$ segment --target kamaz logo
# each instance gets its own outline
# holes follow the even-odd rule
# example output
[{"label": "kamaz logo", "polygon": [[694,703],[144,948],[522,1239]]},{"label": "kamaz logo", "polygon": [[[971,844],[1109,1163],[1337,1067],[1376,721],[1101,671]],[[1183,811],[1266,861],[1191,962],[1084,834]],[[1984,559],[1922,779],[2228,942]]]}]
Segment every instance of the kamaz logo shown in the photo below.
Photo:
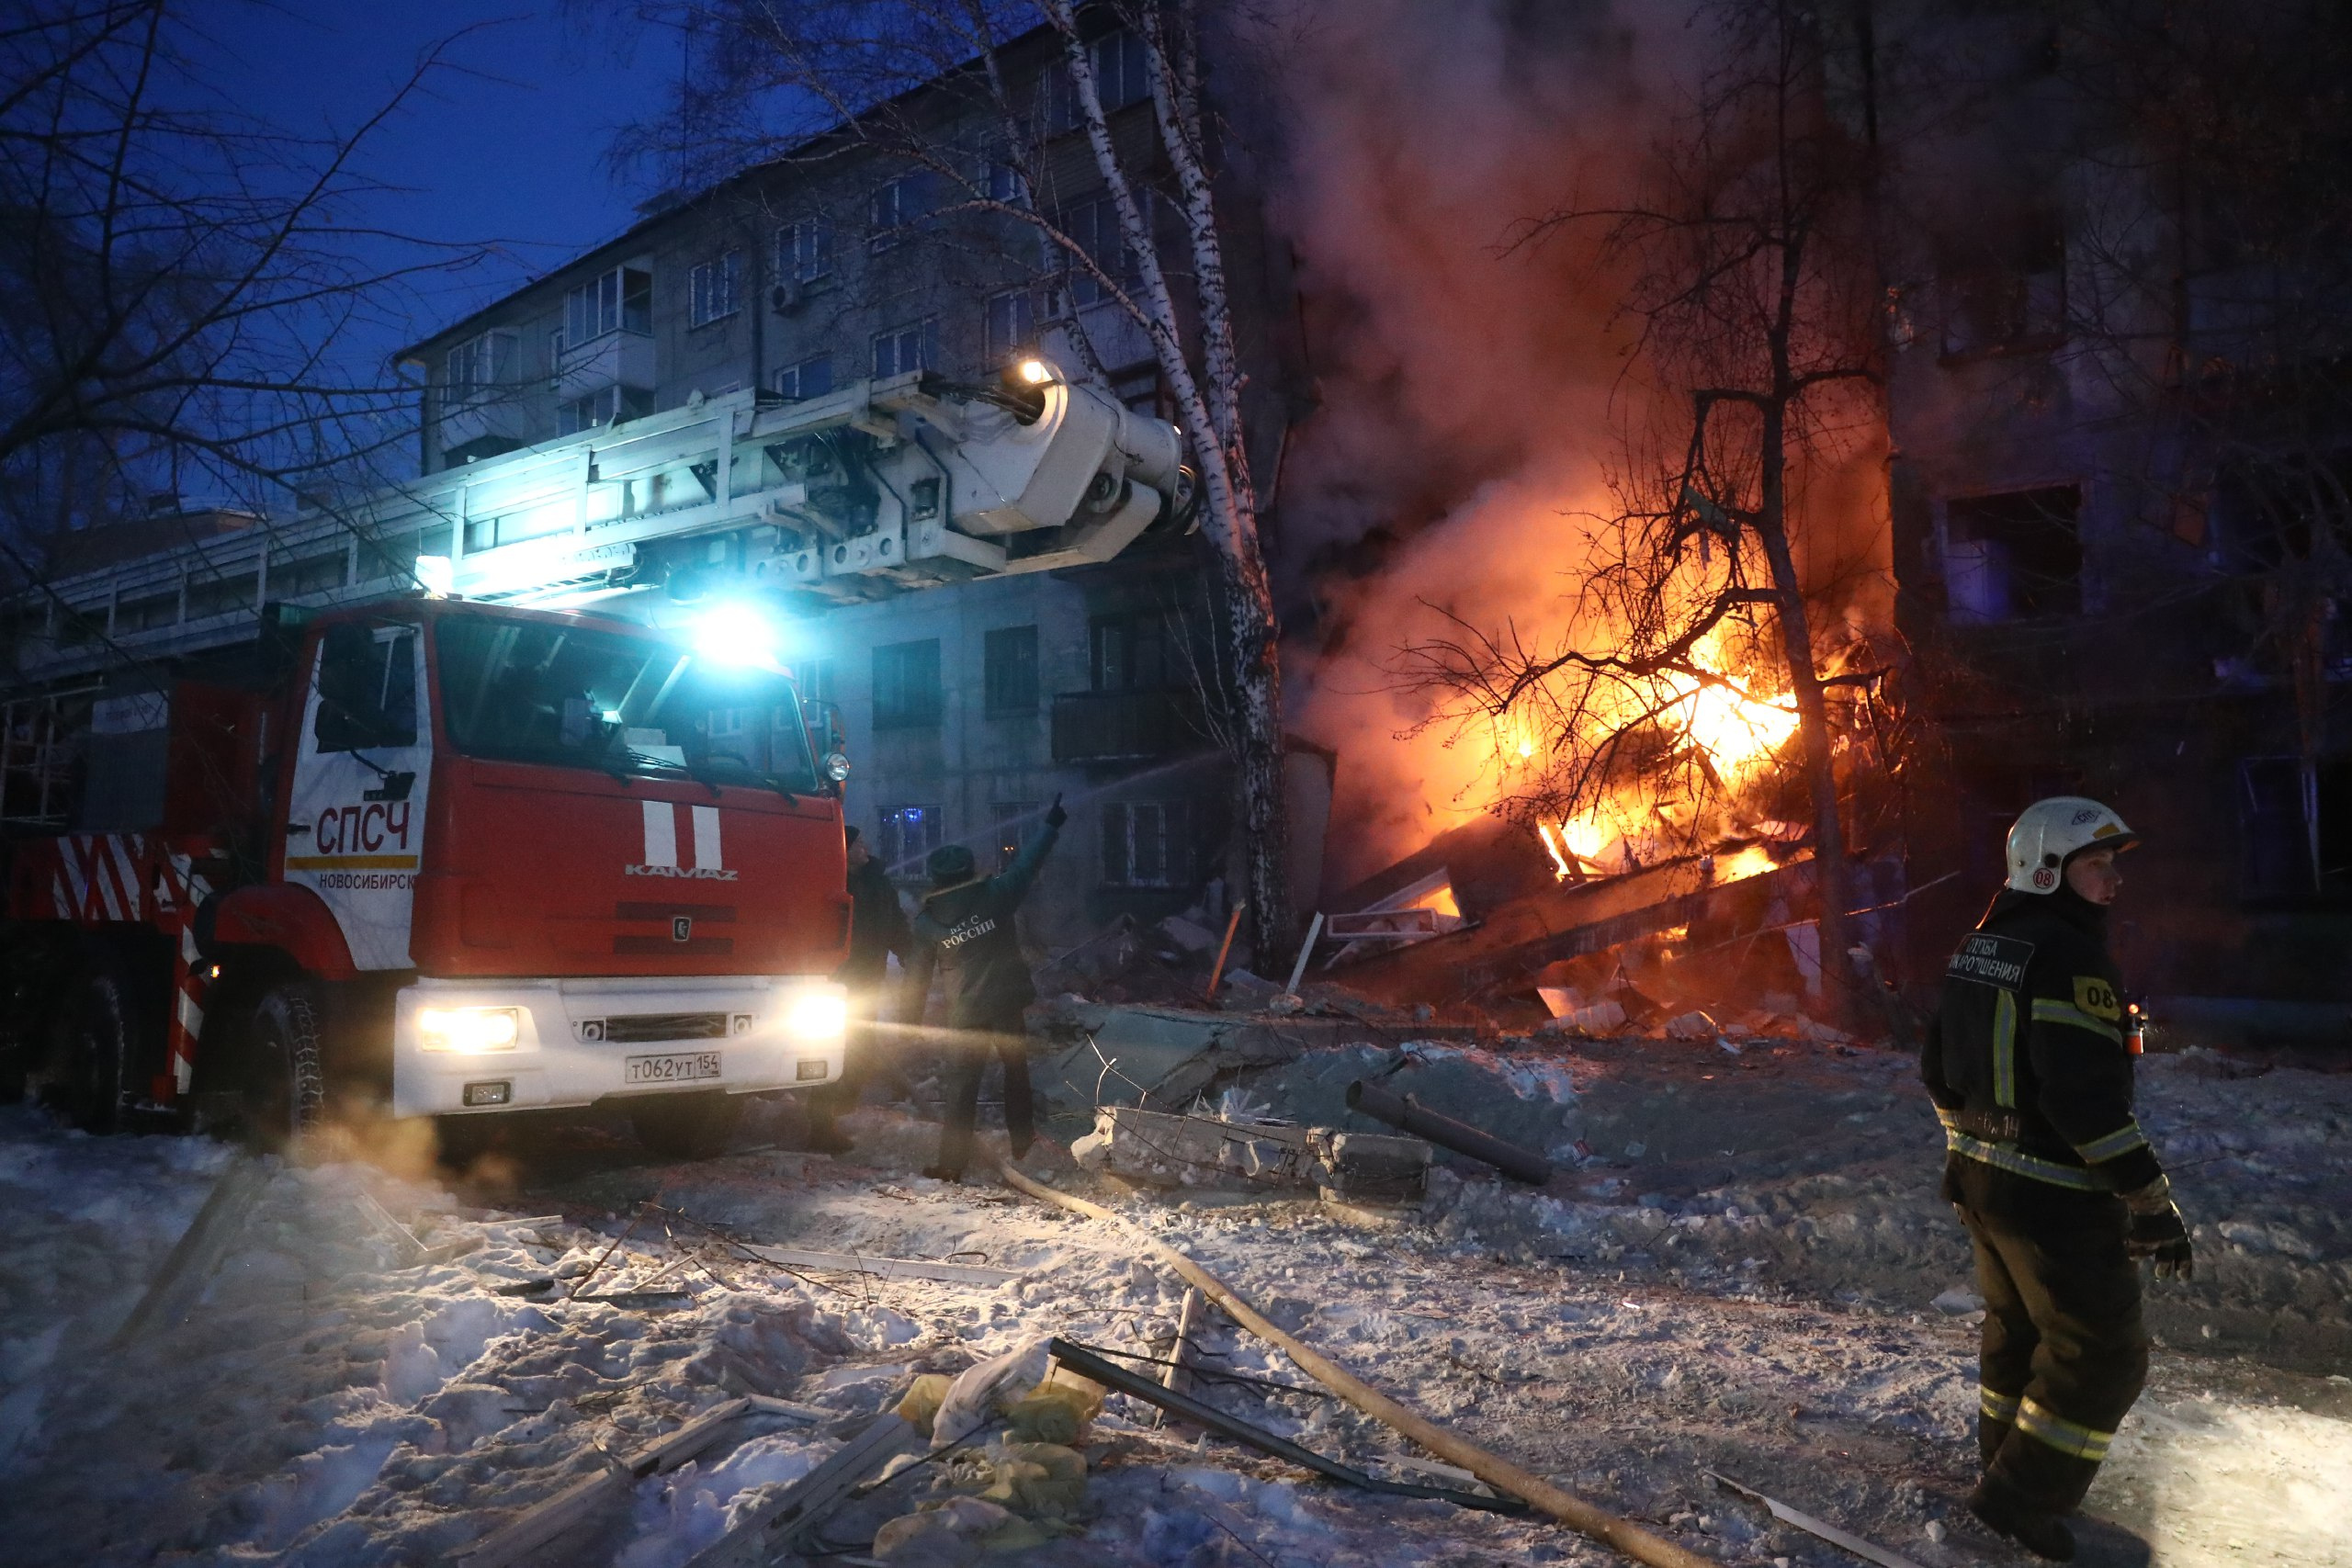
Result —
[{"label": "kamaz logo", "polygon": [[733,869],[716,867],[684,867],[646,863],[624,866],[624,875],[662,877],[666,878],[733,882],[739,880],[739,873]]}]

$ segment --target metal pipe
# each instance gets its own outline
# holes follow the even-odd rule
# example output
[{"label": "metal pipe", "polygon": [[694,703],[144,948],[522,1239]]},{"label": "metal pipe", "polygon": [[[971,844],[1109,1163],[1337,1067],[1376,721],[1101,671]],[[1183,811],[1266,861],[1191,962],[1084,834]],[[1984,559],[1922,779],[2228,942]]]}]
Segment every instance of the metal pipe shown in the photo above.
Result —
[{"label": "metal pipe", "polygon": [[1468,1124],[1422,1107],[1409,1096],[1399,1096],[1373,1083],[1358,1079],[1346,1089],[1347,1107],[1412,1134],[1492,1166],[1512,1179],[1539,1187],[1549,1182],[1552,1171],[1547,1159]]}]

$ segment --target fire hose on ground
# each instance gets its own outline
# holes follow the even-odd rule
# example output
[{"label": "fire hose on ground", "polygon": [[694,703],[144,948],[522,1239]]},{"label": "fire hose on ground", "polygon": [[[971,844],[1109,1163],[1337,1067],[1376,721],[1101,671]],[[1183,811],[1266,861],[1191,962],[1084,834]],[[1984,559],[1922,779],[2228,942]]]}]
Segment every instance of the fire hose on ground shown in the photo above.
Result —
[{"label": "fire hose on ground", "polygon": [[1466,1470],[1496,1490],[1512,1495],[1572,1529],[1651,1568],[1718,1568],[1710,1561],[1594,1505],[1430,1422],[1367,1384],[1275,1325],[1214,1275],[1113,1211],[1035,1181],[1007,1165],[997,1168],[1008,1186],[1075,1213],[1117,1225],[1250,1332],[1283,1351],[1300,1369],[1334,1393],[1446,1461]]}]

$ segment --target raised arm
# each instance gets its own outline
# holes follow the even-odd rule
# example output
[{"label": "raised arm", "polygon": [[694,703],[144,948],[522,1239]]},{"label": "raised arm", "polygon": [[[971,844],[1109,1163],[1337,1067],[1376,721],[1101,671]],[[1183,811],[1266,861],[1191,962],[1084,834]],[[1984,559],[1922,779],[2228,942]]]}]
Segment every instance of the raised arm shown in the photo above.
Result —
[{"label": "raised arm", "polygon": [[1044,817],[1044,829],[1023,847],[1011,866],[989,881],[990,895],[1007,904],[1016,903],[1024,896],[1057,839],[1059,829],[1068,819],[1058,794]]}]

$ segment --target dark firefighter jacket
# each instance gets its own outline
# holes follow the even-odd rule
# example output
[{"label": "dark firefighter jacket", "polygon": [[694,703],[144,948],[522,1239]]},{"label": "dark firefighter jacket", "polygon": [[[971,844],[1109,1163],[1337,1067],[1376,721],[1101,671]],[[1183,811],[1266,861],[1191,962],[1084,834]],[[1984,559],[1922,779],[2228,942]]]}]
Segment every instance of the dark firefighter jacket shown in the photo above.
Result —
[{"label": "dark firefighter jacket", "polygon": [[919,966],[917,980],[926,980],[933,964],[946,976],[947,1024],[955,1029],[992,1026],[1018,1013],[1035,995],[1032,976],[1018,943],[1013,916],[1057,839],[1059,829],[1048,823],[1003,872],[926,895],[911,924],[926,962]]},{"label": "dark firefighter jacket", "polygon": [[888,955],[896,953],[903,964],[910,965],[914,956],[914,942],[896,890],[880,861],[872,859],[848,874],[847,890],[854,901],[848,955],[834,976],[854,992],[878,989],[887,979]]},{"label": "dark firefighter jacket", "polygon": [[2130,1191],[2155,1180],[2163,1172],[2132,1113],[2132,1059],[2126,1048],[2119,977],[2105,946],[2105,911],[2064,887],[2052,896],[2005,890],[1948,963],[1938,1014],[1928,1027],[1921,1073],[1944,1126],[1950,1153],[2039,1181],[2086,1191]]}]

